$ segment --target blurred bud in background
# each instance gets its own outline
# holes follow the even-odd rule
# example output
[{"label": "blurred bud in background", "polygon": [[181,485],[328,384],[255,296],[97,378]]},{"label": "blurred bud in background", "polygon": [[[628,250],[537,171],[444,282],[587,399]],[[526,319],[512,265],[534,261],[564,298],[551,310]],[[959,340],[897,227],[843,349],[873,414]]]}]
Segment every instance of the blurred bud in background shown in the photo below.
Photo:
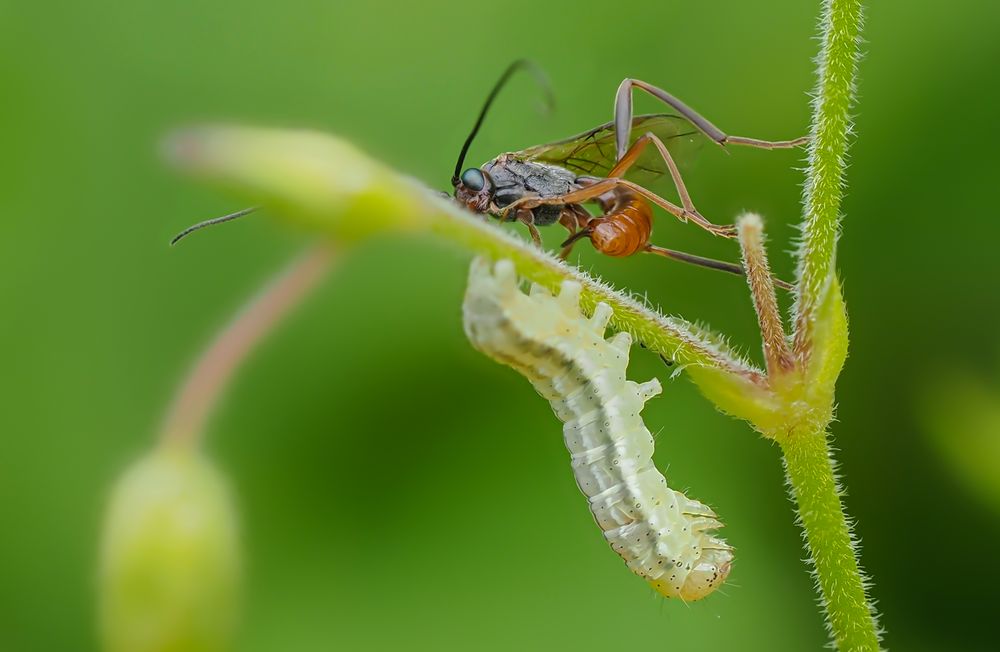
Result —
[{"label": "blurred bud in background", "polygon": [[101,636],[105,652],[215,652],[230,649],[237,619],[240,567],[236,512],[228,486],[218,470],[193,447],[165,445],[159,447],[128,469],[112,492],[101,543],[99,576]]},{"label": "blurred bud in background", "polygon": [[1000,514],[1000,380],[995,378],[991,381],[968,373],[954,372],[941,376],[926,392],[922,403],[926,430],[955,477],[966,489],[983,503],[993,508],[996,514]]}]

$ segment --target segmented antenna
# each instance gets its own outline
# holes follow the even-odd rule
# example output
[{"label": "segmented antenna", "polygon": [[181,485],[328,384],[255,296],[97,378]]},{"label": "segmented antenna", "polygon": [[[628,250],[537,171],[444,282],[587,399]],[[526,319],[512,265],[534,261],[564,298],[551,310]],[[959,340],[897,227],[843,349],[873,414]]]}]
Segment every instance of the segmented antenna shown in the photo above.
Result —
[{"label": "segmented antenna", "polygon": [[483,123],[487,113],[499,92],[514,73],[520,69],[526,69],[534,74],[545,94],[547,108],[551,109],[554,105],[554,96],[547,77],[541,69],[534,62],[524,59],[519,59],[510,64],[500,77],[490,92],[471,131],[465,141],[460,151],[452,179],[452,186],[458,186],[463,164],[468,151],[474,139]]},{"label": "segmented antenna", "polygon": [[260,207],[254,206],[226,215],[206,220],[195,224],[188,227],[178,234],[170,241],[171,247],[190,234],[205,227],[212,226],[237,219],[245,216],[257,210]]}]

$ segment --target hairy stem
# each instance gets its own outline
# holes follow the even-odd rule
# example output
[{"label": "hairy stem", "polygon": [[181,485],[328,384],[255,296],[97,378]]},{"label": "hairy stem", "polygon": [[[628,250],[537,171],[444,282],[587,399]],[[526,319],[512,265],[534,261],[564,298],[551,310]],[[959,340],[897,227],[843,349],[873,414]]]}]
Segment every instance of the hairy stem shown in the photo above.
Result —
[{"label": "hairy stem", "polygon": [[324,275],[330,265],[333,253],[327,245],[315,245],[292,261],[284,271],[262,289],[216,336],[200,356],[177,392],[163,424],[161,442],[193,447],[204,430],[206,421],[239,365],[284,316],[290,312]]},{"label": "hairy stem", "polygon": [[843,361],[847,344],[846,318],[836,276],[836,244],[839,236],[846,156],[852,129],[850,113],[854,97],[862,13],[861,0],[823,0],[822,33],[807,174],[804,190],[804,219],[798,265],[793,350],[796,360],[806,375],[812,409],[823,415],[822,423],[792,428],[778,440],[783,450],[787,475],[814,569],[830,631],[837,646],[843,652],[879,650],[879,632],[873,607],[869,602],[848,519],[845,515],[825,427],[832,414],[833,386]]},{"label": "hairy stem", "polygon": [[743,265],[755,308],[761,333],[768,374],[772,378],[776,375],[792,369],[793,361],[788,345],[777,302],[774,283],[770,270],[764,242],[763,223],[760,217],[754,214],[746,214],[737,219],[737,231],[742,254]]},{"label": "hairy stem", "polygon": [[804,224],[797,271],[798,288],[794,342],[795,353],[804,363],[808,359],[812,342],[815,315],[835,272],[837,240],[840,232],[840,209],[843,192],[847,150],[852,129],[850,113],[853,102],[862,18],[861,0],[825,0],[821,24],[822,45],[818,60],[818,81],[815,95],[807,173],[804,189]]},{"label": "hairy stem", "polygon": [[845,652],[879,651],[879,636],[876,618],[865,593],[865,581],[858,562],[850,524],[842,508],[841,495],[826,433],[795,434],[781,441],[786,472],[812,561],[828,624],[838,649]]}]

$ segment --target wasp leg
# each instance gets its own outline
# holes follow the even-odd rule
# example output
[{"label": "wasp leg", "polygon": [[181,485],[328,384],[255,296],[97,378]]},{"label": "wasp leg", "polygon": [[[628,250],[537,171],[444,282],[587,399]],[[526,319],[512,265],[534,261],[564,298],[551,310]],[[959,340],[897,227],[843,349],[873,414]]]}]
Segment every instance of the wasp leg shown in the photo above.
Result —
[{"label": "wasp leg", "polygon": [[[736,275],[745,276],[745,270],[741,265],[717,260],[651,245],[647,245],[644,251],[664,257]],[[772,276],[775,286],[788,291],[794,290],[794,285]]]},{"label": "wasp leg", "polygon": [[519,208],[516,213],[516,220],[526,225],[530,235],[535,245],[540,248],[543,246],[540,234],[534,223],[534,216],[531,210],[523,208]]},{"label": "wasp leg", "polygon": [[587,226],[592,217],[586,210],[578,206],[569,206],[565,209],[560,217],[559,222],[567,229],[569,238],[561,244],[562,248],[559,255],[560,259],[565,260],[567,259],[576,243],[581,237],[588,235]]},{"label": "wasp leg", "polygon": [[700,215],[695,207],[681,175],[680,171],[668,150],[660,138],[653,134],[648,132],[642,136],[620,157],[618,162],[608,173],[607,177],[622,177],[627,170],[635,163],[647,145],[651,142],[655,145],[666,164],[684,209],[690,213]]},{"label": "wasp leg", "polygon": [[697,212],[689,211],[632,182],[622,178],[597,179],[589,185],[559,196],[545,198],[531,197],[519,198],[507,208],[516,206],[520,209],[551,204],[581,203],[594,200],[606,193],[622,187],[629,189],[654,203],[684,222],[690,221],[714,235],[730,238],[735,237],[735,227],[730,225],[722,226],[711,223]]},{"label": "wasp leg", "polygon": [[782,141],[772,141],[728,135],[679,99],[659,88],[640,80],[626,78],[620,85],[616,95],[614,109],[617,153],[619,160],[624,156],[629,142],[633,114],[632,97],[632,88],[638,88],[658,98],[692,123],[696,128],[721,146],[730,144],[747,146],[764,149],[780,149],[797,147],[810,141],[808,136]]}]

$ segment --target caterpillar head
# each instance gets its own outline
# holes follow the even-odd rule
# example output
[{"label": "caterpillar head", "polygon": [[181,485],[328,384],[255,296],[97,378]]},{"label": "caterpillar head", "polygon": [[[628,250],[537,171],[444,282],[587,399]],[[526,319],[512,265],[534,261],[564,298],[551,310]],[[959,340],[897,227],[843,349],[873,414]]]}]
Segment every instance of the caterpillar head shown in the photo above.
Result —
[{"label": "caterpillar head", "polygon": [[688,601],[694,601],[705,597],[713,592],[724,583],[730,572],[733,559],[732,549],[725,543],[714,538],[709,539],[701,557],[688,575],[682,587],[680,594],[681,598]]}]

